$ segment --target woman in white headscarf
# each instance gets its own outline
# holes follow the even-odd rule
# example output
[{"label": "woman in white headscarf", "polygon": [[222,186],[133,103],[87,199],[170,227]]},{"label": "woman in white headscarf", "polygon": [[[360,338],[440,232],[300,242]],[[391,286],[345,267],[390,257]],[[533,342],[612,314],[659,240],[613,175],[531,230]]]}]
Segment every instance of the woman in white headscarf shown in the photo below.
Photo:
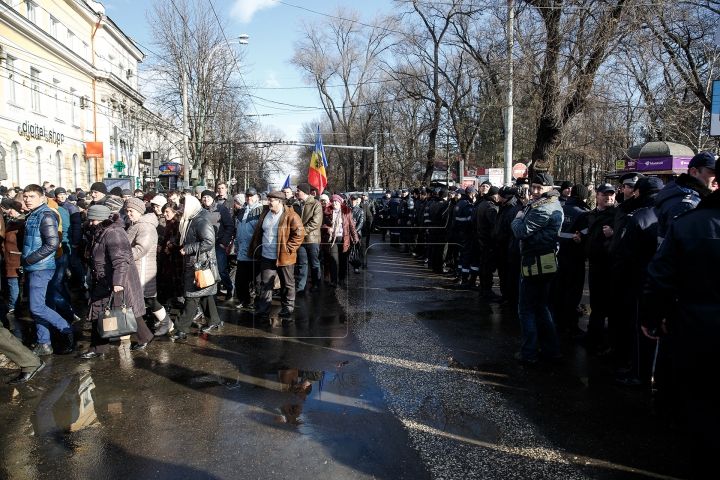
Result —
[{"label": "woman in white headscarf", "polygon": [[[217,291],[216,284],[220,277],[217,267],[215,253],[215,232],[210,220],[208,211],[203,209],[198,199],[191,196],[186,196],[184,209],[180,224],[180,242],[182,246],[180,252],[183,256],[184,269],[183,274],[183,281],[186,301],[182,312],[175,323],[176,332],[170,337],[174,340],[185,340],[198,307],[201,307],[208,321],[208,325],[202,329],[202,333],[208,333],[219,328],[221,324],[213,297]],[[201,269],[210,268],[216,282],[202,289],[196,285],[195,277],[196,265]]]}]

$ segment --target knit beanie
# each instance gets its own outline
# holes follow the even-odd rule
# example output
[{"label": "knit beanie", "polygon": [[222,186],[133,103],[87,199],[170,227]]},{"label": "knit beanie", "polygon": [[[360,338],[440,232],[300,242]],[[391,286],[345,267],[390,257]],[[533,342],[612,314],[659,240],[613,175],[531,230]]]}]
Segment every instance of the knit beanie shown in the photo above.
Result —
[{"label": "knit beanie", "polygon": [[96,182],[91,185],[90,191],[97,191],[107,195],[108,192],[107,187],[104,183],[100,182]]},{"label": "knit beanie", "polygon": [[589,196],[589,191],[587,187],[581,184],[577,184],[571,188],[571,196],[579,199],[583,201],[587,200]]},{"label": "knit beanie", "polygon": [[87,220],[98,220],[102,221],[107,219],[110,217],[111,213],[110,209],[103,205],[92,205],[87,211]]},{"label": "knit beanie", "polygon": [[125,209],[132,208],[137,211],[141,214],[144,214],[146,210],[146,206],[142,200],[136,197],[133,197],[125,201],[124,207]]}]

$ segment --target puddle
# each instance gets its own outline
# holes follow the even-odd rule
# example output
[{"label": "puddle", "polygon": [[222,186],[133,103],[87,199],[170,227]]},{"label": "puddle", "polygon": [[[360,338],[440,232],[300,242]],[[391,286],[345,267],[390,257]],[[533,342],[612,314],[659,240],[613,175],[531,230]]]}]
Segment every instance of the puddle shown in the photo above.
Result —
[{"label": "puddle", "polygon": [[427,425],[441,431],[455,435],[459,437],[482,441],[488,443],[497,444],[501,434],[500,430],[496,424],[485,417],[472,415],[462,412],[448,411],[441,405],[439,401],[435,400],[428,404],[424,405],[418,410],[417,414],[418,420]]},{"label": "puddle", "polygon": [[93,424],[97,419],[95,404],[92,393],[95,387],[93,380],[88,372],[80,375],[64,380],[53,389],[46,392],[35,411],[30,417],[34,435],[50,435],[59,430],[66,433],[81,430]]}]

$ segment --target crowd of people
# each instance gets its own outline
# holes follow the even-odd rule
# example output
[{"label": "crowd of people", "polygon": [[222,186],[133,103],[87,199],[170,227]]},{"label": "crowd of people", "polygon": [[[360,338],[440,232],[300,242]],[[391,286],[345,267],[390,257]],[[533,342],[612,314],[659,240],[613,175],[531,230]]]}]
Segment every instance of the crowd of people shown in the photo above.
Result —
[{"label": "crowd of people", "polygon": [[[245,193],[229,197],[226,183],[218,184],[214,192],[201,185],[192,190],[161,193],[113,189],[109,191],[105,183],[96,181],[87,193],[78,188],[71,193],[47,182],[19,189],[0,187],[2,197],[0,227],[4,264],[3,279],[8,291],[2,314],[4,328],[0,350],[20,355],[21,376],[11,382],[23,383],[44,367],[41,356],[72,353],[81,334],[80,318],[73,310],[70,294],[71,288],[87,297],[86,328],[91,331],[90,349],[78,355],[82,360],[105,356],[109,351],[109,339],[101,336],[96,322],[103,311],[121,304],[131,308],[136,317],[150,320],[139,322],[132,350],[145,350],[155,337],[169,335],[176,341],[184,341],[193,325],[206,334],[223,326],[217,310],[218,295],[262,319],[269,318],[273,295],[279,295],[282,306],[278,317],[293,317],[295,296],[319,291],[324,281],[329,288],[346,285],[349,255],[355,250],[354,272],[364,267],[364,248],[360,248],[365,213],[370,202],[367,196],[361,208],[359,196],[321,195],[307,183],[266,194],[249,187]],[[34,324],[30,339],[15,315],[24,292]],[[169,312],[176,307],[180,313],[173,322]],[[198,281],[198,272],[207,272],[208,278]],[[32,350],[24,352],[23,339]]]},{"label": "crowd of people", "polygon": [[[138,322],[134,350],[145,350],[156,336],[169,335],[175,341],[184,341],[193,325],[206,334],[223,326],[216,308],[218,293],[259,318],[269,318],[273,295],[280,296],[280,318],[292,317],[296,296],[346,285],[348,273],[366,267],[370,233],[377,230],[381,237],[464,289],[476,289],[483,300],[518,311],[523,341],[514,359],[527,366],[561,359],[561,337],[585,344],[592,353],[618,367],[616,382],[627,387],[648,387],[653,380],[659,412],[680,417],[681,405],[693,405],[689,424],[708,446],[718,417],[699,385],[703,375],[716,376],[713,359],[719,315],[720,291],[716,280],[701,280],[701,272],[720,263],[717,237],[720,228],[715,155],[704,151],[691,159],[687,171],[665,185],[659,178],[629,171],[614,184],[555,184],[551,174],[538,173],[501,188],[484,181],[478,188],[420,188],[389,191],[375,202],[367,193],[346,195],[319,192],[307,183],[263,194],[253,188],[231,197],[225,184],[165,194],[107,188],[104,182],[93,183],[88,193],[48,185],[28,185],[23,190],[1,187],[0,236],[3,242],[3,282],[8,287],[5,328],[0,328],[0,350],[21,366],[21,374],[9,383],[28,382],[45,365],[40,357],[54,353],[67,354],[75,351],[79,319],[72,307],[69,288],[86,293],[92,343],[79,357],[86,360],[108,354],[110,340],[100,337],[96,323],[102,311],[121,304],[131,306],[136,316],[152,320]],[[35,338],[25,340],[33,350],[26,349],[15,314],[24,291],[35,326]],[[579,325],[586,272],[589,286],[589,322],[585,331]],[[173,323],[168,313],[173,307],[181,311]]]}]

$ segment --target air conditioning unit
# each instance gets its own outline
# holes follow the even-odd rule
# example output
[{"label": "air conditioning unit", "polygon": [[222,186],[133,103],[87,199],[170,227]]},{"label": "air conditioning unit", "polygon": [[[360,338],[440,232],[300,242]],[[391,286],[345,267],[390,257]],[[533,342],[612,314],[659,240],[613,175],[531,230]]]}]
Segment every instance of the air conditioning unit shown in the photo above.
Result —
[{"label": "air conditioning unit", "polygon": [[80,98],[79,96],[80,103],[80,107],[81,109],[85,109],[89,107],[89,98],[86,96],[81,96]]},{"label": "air conditioning unit", "polygon": [[127,69],[126,72],[126,78],[129,79],[133,76],[134,73],[132,69]]}]

